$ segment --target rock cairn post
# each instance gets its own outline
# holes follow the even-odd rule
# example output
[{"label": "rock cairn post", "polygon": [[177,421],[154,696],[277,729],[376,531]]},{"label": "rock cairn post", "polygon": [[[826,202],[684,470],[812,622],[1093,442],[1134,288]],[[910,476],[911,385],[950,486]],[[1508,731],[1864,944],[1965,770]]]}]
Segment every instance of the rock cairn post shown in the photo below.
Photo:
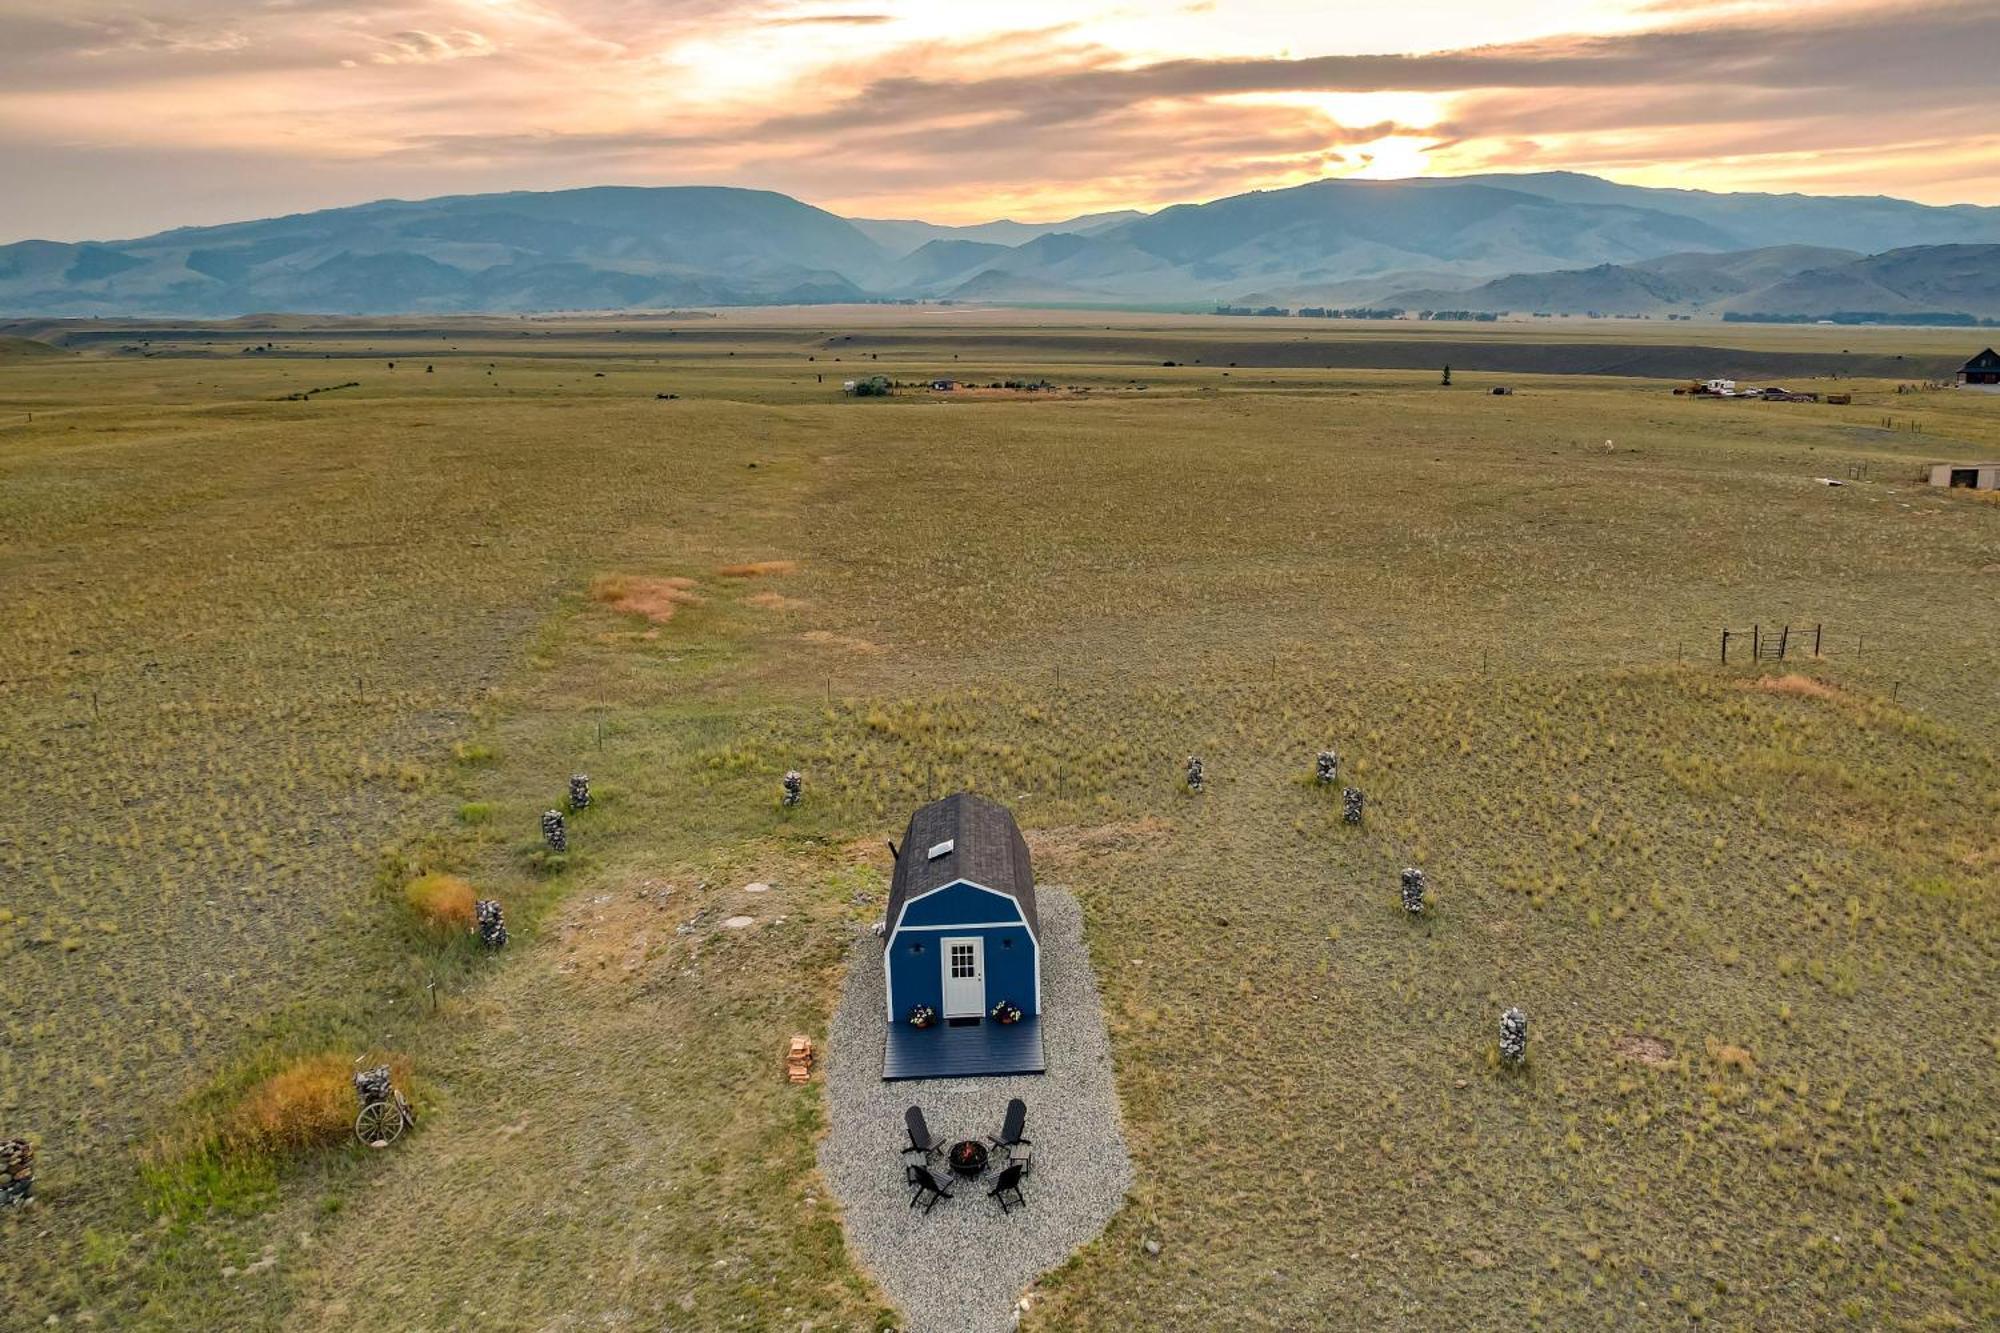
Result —
[{"label": "rock cairn post", "polygon": [[1339,757],[1336,751],[1329,749],[1319,751],[1315,764],[1315,779],[1320,786],[1330,786],[1338,779]]},{"label": "rock cairn post", "polygon": [[1501,1015],[1500,1024],[1499,1051],[1503,1061],[1510,1065],[1519,1066],[1525,1059],[1527,1036],[1527,1015],[1517,1007],[1510,1007]]},{"label": "rock cairn post", "polygon": [[569,780],[569,805],[572,810],[581,810],[591,805],[590,780],[588,774],[574,774]]},{"label": "rock cairn post", "polygon": [[1343,823],[1352,826],[1362,825],[1365,799],[1361,789],[1350,787],[1343,789]]},{"label": "rock cairn post", "polygon": [[1205,780],[1203,763],[1199,756],[1189,755],[1186,761],[1186,785],[1191,792],[1200,793],[1204,790]]},{"label": "rock cairn post", "polygon": [[492,899],[477,900],[475,907],[476,930],[482,945],[490,950],[497,950],[505,946],[509,938],[500,901]]},{"label": "rock cairn post", "polygon": [[783,788],[782,805],[788,808],[796,807],[802,798],[803,779],[799,771],[791,770],[786,773],[783,779]]},{"label": "rock cairn post", "polygon": [[352,1080],[359,1103],[364,1109],[373,1103],[390,1101],[392,1096],[392,1075],[389,1065],[379,1065],[354,1073]]},{"label": "rock cairn post", "polygon": [[19,1138],[0,1141],[0,1206],[22,1203],[31,1198],[33,1182],[34,1149],[27,1140]]},{"label": "rock cairn post", "polygon": [[544,839],[550,851],[557,854],[565,854],[567,850],[567,839],[565,818],[559,810],[548,810],[541,818],[541,828]]},{"label": "rock cairn post", "polygon": [[1419,915],[1424,911],[1427,882],[1425,874],[1420,868],[1411,867],[1401,870],[1401,897],[1404,910],[1411,915]]}]

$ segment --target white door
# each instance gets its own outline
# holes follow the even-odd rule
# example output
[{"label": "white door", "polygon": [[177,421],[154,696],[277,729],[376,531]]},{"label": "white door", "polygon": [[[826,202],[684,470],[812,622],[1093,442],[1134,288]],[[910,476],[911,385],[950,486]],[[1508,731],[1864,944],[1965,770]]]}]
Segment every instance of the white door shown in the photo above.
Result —
[{"label": "white door", "polygon": [[983,1017],[985,1012],[985,991],[983,957],[983,939],[979,937],[948,937],[941,940],[941,963],[943,970],[943,1015],[946,1019],[957,1017]]}]

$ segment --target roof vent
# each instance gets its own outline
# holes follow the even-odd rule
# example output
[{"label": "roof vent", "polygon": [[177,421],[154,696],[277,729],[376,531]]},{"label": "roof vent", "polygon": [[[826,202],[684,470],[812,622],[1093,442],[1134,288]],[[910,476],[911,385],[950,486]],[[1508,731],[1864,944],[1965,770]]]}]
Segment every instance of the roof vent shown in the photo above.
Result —
[{"label": "roof vent", "polygon": [[955,847],[955,840],[948,839],[928,847],[927,860],[936,860],[951,853]]}]

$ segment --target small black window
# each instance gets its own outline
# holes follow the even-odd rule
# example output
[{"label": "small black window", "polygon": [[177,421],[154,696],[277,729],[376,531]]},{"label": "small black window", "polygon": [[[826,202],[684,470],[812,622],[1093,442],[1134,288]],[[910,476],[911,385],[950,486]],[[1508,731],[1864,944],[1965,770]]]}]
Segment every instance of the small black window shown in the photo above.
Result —
[{"label": "small black window", "polygon": [[924,951],[921,941],[912,941],[910,948],[911,954],[920,954]]},{"label": "small black window", "polygon": [[1014,941],[1012,937],[1002,937],[1002,945],[1003,949],[1012,949]]}]

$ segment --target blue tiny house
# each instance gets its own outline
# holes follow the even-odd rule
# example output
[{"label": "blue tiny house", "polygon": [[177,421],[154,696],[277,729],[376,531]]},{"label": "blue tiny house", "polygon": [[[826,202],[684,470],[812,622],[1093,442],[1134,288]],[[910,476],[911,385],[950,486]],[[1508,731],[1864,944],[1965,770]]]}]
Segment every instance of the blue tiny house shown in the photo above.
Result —
[{"label": "blue tiny house", "polygon": [[921,807],[912,815],[897,857],[882,931],[887,1033],[885,1079],[1043,1072],[1040,937],[1032,872],[1026,843],[1010,813],[1001,805],[969,793],[959,793]]}]

